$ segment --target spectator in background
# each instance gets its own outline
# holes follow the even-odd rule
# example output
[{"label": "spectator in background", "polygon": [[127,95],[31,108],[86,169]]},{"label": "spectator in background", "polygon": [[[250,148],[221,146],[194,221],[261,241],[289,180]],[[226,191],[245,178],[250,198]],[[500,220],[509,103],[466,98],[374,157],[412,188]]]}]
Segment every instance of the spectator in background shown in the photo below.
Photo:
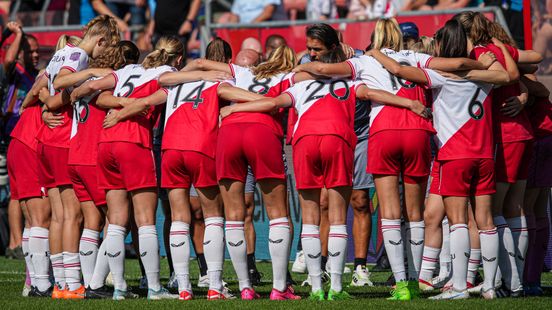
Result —
[{"label": "spectator in background", "polygon": [[[146,0],[106,0],[106,4],[113,14],[121,19],[125,20],[126,15],[130,13],[130,17],[129,21],[131,25],[146,25],[146,18],[145,14],[147,5]],[[187,2],[186,0],[182,2]]]},{"label": "spectator in background", "polygon": [[420,39],[419,34],[419,30],[416,24],[411,22],[407,22],[399,24],[401,32],[402,32],[403,38],[404,49],[410,50],[412,46],[413,45],[417,43]]},{"label": "spectator in background", "polygon": [[251,37],[247,37],[242,43],[240,50],[245,50],[247,49],[255,51],[259,56],[263,56],[263,51],[261,42],[255,38]]},{"label": "spectator in background", "polygon": [[281,0],[234,0],[232,7],[231,12],[222,15],[217,23],[257,23],[272,20],[287,19],[287,15],[285,18],[285,13],[281,4]]},{"label": "spectator in background", "polygon": [[552,0],[547,0],[540,3],[544,7],[539,7],[540,12],[544,12],[543,16],[539,17],[537,21],[536,30],[534,34],[534,45],[533,47],[535,51],[541,53],[544,57],[544,61],[539,67],[539,73],[544,75],[548,75],[552,74]]},{"label": "spectator in background", "polygon": [[395,5],[391,0],[352,0],[349,9],[348,18],[362,20],[367,19],[386,18],[393,17],[397,12]]},{"label": "spectator in background", "polygon": [[[34,82],[35,78],[38,73],[37,66],[39,61],[38,42],[35,37],[23,33],[21,25],[15,22],[10,22],[5,26],[11,30],[14,36],[14,40],[6,52],[2,69],[2,79],[1,84],[3,89],[2,98],[2,143],[9,144],[9,137],[19,118],[21,104]],[[8,207],[8,213],[10,233],[10,243],[6,252],[6,257],[13,258],[23,259],[22,243],[23,221],[22,210],[18,200],[10,200]]]},{"label": "spectator in background", "polygon": [[108,15],[114,18],[120,31],[123,32],[127,32],[129,31],[127,23],[112,12],[106,4],[101,0],[70,0],[69,19],[69,24],[78,24],[85,25],[97,15]]},{"label": "spectator in background", "polygon": [[310,20],[317,21],[331,19],[338,17],[337,11],[337,7],[334,0],[309,0],[307,6],[307,19]]},{"label": "spectator in background", "polygon": [[285,38],[280,35],[276,34],[275,34],[268,36],[265,42],[265,59],[268,59],[273,50],[277,49],[279,47],[287,44]]},{"label": "spectator in background", "polygon": [[154,46],[161,36],[177,36],[184,45],[186,47],[191,34],[199,11],[201,6],[201,0],[192,0],[188,1],[178,0],[158,0],[153,19],[151,20],[149,26],[148,24],[147,36],[151,38],[152,43]]}]

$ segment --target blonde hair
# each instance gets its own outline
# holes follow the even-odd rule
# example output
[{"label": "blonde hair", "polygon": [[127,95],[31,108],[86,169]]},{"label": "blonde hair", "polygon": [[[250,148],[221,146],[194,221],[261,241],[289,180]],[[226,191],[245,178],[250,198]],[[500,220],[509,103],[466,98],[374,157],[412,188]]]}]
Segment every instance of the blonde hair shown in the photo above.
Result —
[{"label": "blonde hair", "polygon": [[517,48],[517,44],[512,38],[499,23],[490,21],[489,24],[489,31],[491,36],[506,44]]},{"label": "blonde hair", "polygon": [[120,35],[118,27],[116,22],[114,18],[110,16],[106,15],[100,15],[91,20],[84,28],[84,38],[86,39],[90,38],[94,36],[99,36],[103,38],[107,41],[108,46],[113,46],[117,44],[120,40]]},{"label": "blonde hair", "polygon": [[294,68],[296,56],[294,50],[287,46],[283,45],[274,50],[270,55],[268,60],[260,64],[252,69],[253,74],[259,79],[267,78],[283,72],[290,72]]},{"label": "blonde hair", "polygon": [[148,54],[142,62],[142,66],[147,69],[157,67],[163,65],[171,64],[184,54],[184,47],[180,40],[175,37],[162,37],[155,46],[155,50]]},{"label": "blonde hair", "polygon": [[64,34],[59,37],[57,42],[56,45],[55,50],[57,51],[63,48],[68,44],[74,45],[75,46],[79,45],[82,40],[83,39],[77,36],[69,36]]},{"label": "blonde hair", "polygon": [[395,18],[391,18],[387,19],[379,19],[376,24],[374,31],[374,36],[372,44],[372,48],[377,49],[388,48],[396,51],[400,51],[403,47],[403,39],[401,31],[398,23]]},{"label": "blonde hair", "polygon": [[435,41],[430,37],[425,36],[421,36],[419,41],[412,45],[411,50],[415,52],[424,53],[429,55],[433,55],[434,54],[435,46]]}]

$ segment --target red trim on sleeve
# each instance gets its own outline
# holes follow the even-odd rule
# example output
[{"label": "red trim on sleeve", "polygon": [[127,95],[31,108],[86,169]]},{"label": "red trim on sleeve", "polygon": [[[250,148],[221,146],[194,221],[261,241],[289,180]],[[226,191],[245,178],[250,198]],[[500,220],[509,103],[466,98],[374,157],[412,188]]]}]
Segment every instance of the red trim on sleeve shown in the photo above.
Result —
[{"label": "red trim on sleeve", "polygon": [[353,80],[357,79],[357,74],[353,64],[349,61],[351,60],[347,60],[346,62],[350,67],[352,72],[351,77],[352,81]]},{"label": "red trim on sleeve", "polygon": [[286,91],[282,93],[285,94],[286,94],[291,98],[292,102],[292,107],[296,107],[295,106],[296,101],[294,97],[290,92]]},{"label": "red trim on sleeve", "polygon": [[432,86],[432,84],[431,79],[429,75],[425,69],[421,69],[426,77],[428,82],[427,85],[427,87],[431,88]]},{"label": "red trim on sleeve", "polygon": [[159,89],[163,90],[168,96],[168,92],[169,92],[167,88],[166,87],[162,87]]},{"label": "red trim on sleeve", "polygon": [[114,73],[116,72],[112,72],[110,73],[115,79],[115,87],[118,82],[118,78],[116,74]]},{"label": "red trim on sleeve", "polygon": [[433,57],[429,57],[426,62],[425,64],[425,68],[429,68],[429,65],[430,63],[433,59]]},{"label": "red trim on sleeve", "polygon": [[76,69],[73,68],[68,66],[64,66],[60,68],[60,71],[64,69],[67,69],[74,73],[75,71],[76,73]]},{"label": "red trim on sleeve", "polygon": [[229,65],[231,72],[232,75],[235,79],[235,70],[234,72],[233,64],[229,64]]}]

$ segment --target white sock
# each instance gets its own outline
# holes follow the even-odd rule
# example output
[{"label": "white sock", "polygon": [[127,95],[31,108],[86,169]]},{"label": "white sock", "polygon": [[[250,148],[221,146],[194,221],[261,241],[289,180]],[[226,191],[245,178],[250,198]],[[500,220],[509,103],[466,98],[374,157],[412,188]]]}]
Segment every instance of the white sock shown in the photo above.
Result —
[{"label": "white sock", "polygon": [[148,288],[155,291],[159,291],[161,288],[160,280],[159,253],[159,243],[156,228],[154,225],[147,225],[147,226],[138,227],[140,257],[143,264],[148,282]]},{"label": "white sock", "polygon": [[408,274],[409,280],[418,280],[421,266],[424,246],[424,239],[425,225],[423,220],[418,222],[406,222],[406,251],[408,263]]},{"label": "white sock", "polygon": [[424,246],[422,261],[420,274],[419,279],[425,281],[423,282],[431,283],[432,277],[433,279],[434,272],[437,266],[440,249]]},{"label": "white sock", "polygon": [[29,276],[31,280],[31,286],[34,286],[35,282],[34,277],[35,277],[35,273],[34,268],[32,262],[32,256],[30,252],[29,245],[29,238],[31,229],[29,228],[24,228],[23,234],[22,237],[22,250],[24,255],[26,267],[29,273]]},{"label": "white sock", "polygon": [[516,251],[511,231],[504,217],[502,216],[498,216],[493,218],[494,223],[497,229],[499,238],[499,265],[506,287],[511,290],[516,290],[520,288],[521,284],[518,272],[517,273],[516,257]]},{"label": "white sock", "polygon": [[92,289],[97,289],[103,287],[105,284],[105,280],[110,271],[109,268],[108,257],[106,247],[107,249],[108,240],[106,235],[99,248],[95,266],[93,274],[90,281],[89,287]]},{"label": "white sock", "polygon": [[480,240],[481,246],[481,253],[483,265],[484,279],[483,289],[487,290],[494,287],[494,281],[497,271],[498,266],[499,244],[499,240],[497,230],[496,228],[491,230],[485,230],[479,231]]},{"label": "white sock", "polygon": [[125,245],[124,240],[126,235],[126,231],[125,227],[120,226],[112,224],[109,224],[107,232],[107,240],[106,248],[108,259],[109,268],[111,272],[113,279],[114,288],[119,290],[126,291],[127,289],[127,284],[124,278],[125,264],[124,265],[125,253]]},{"label": "white sock", "polygon": [[451,251],[453,274],[453,288],[457,291],[464,291],[467,287],[467,272],[470,244],[468,228],[467,224],[458,224],[450,226],[450,239]]},{"label": "white sock", "polygon": [[204,250],[204,254],[206,261],[208,270],[209,282],[209,289],[221,292],[222,288],[222,276],[224,253],[224,219],[221,217],[210,217],[205,219],[205,230],[203,242]]},{"label": "white sock", "polygon": [[520,217],[517,217],[508,219],[507,222],[511,230],[515,248],[516,248],[516,264],[518,272],[519,278],[523,280],[523,275],[525,264],[525,259],[529,243],[529,239],[526,219],[525,215]]},{"label": "white sock", "polygon": [[481,262],[481,249],[470,249],[470,256],[468,262],[467,282],[471,284],[475,284],[475,281],[479,266]]},{"label": "white sock", "polygon": [[269,238],[268,243],[270,255],[272,260],[273,278],[273,288],[282,292],[285,291],[287,286],[286,281],[288,267],[290,246],[291,239],[289,223],[287,217],[270,220],[269,225]]},{"label": "white sock", "polygon": [[312,292],[322,289],[322,285],[321,276],[322,272],[321,265],[321,247],[319,226],[317,225],[302,224],[301,240],[304,254],[308,272],[311,282],[311,286]]},{"label": "white sock", "polygon": [[239,290],[241,291],[246,288],[251,288],[251,285],[249,277],[247,262],[246,243],[244,231],[244,221],[226,221],[226,238],[227,248],[229,253],[236,273],[239,281]]},{"label": "white sock", "polygon": [[77,289],[81,286],[81,267],[79,257],[79,253],[63,252],[63,261],[65,280],[67,286],[69,291],[73,291]]},{"label": "white sock", "polygon": [[63,261],[63,253],[58,253],[50,255],[50,259],[55,283],[60,290],[64,290],[66,285],[65,281],[65,277]]},{"label": "white sock", "polygon": [[404,281],[407,279],[405,269],[404,262],[404,258],[403,241],[401,235],[401,223],[400,219],[393,220],[389,219],[381,219],[381,228],[383,236],[386,251],[396,282]]},{"label": "white sock", "polygon": [[51,286],[49,278],[50,263],[49,252],[49,243],[48,239],[49,233],[48,229],[40,227],[31,227],[29,239],[29,250],[31,254],[31,259],[35,274],[35,281],[34,285],[41,291],[47,291]]},{"label": "white sock", "polygon": [[330,264],[331,276],[331,289],[337,292],[342,292],[342,275],[346,256],[347,240],[348,237],[347,232],[347,225],[330,225],[328,243],[328,259]]},{"label": "white sock", "polygon": [[191,292],[192,290],[189,278],[190,243],[189,236],[189,224],[181,221],[173,221],[170,228],[170,239],[169,237],[171,255],[173,261],[174,271],[177,278],[179,288],[179,292],[186,291]]},{"label": "white sock", "polygon": [[450,229],[448,219],[446,216],[442,222],[442,228],[443,240],[441,250],[439,256],[440,270],[438,278],[445,279],[451,275],[452,271],[452,260],[450,252]]},{"label": "white sock", "polygon": [[98,247],[100,232],[89,229],[84,229],[80,241],[79,246],[79,250],[81,266],[83,280],[85,287],[88,287],[94,273],[98,252]]}]

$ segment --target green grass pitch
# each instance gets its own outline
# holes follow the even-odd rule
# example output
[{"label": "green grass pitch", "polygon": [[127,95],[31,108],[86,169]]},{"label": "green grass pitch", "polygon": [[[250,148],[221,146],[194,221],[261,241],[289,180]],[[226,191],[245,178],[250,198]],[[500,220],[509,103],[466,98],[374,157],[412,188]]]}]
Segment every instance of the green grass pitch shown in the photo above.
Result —
[{"label": "green grass pitch", "polygon": [[[262,285],[256,289],[262,296],[262,300],[248,301],[235,300],[225,301],[205,301],[206,290],[195,287],[198,275],[197,263],[193,260],[190,265],[190,273],[194,286],[195,300],[186,302],[175,300],[165,301],[149,301],[144,298],[146,292],[137,290],[140,274],[137,260],[127,260],[126,265],[127,282],[143,297],[137,300],[129,300],[117,302],[110,300],[56,300],[21,297],[21,291],[25,277],[24,272],[24,262],[0,258],[0,310],[15,309],[30,309],[34,310],[55,309],[91,309],[95,310],[104,309],[167,309],[172,308],[205,309],[338,309],[346,310],[351,309],[457,309],[509,309],[513,310],[524,309],[552,309],[552,288],[545,289],[545,297],[536,298],[504,299],[486,301],[477,296],[467,300],[459,301],[432,301],[423,299],[405,302],[388,301],[384,299],[389,296],[389,288],[381,286],[370,288],[345,288],[355,299],[347,301],[337,301],[313,302],[305,300],[295,301],[269,301],[268,296],[271,289],[271,265],[267,262],[258,262],[258,268],[264,275]],[[231,265],[227,260],[224,277],[233,293],[237,293],[237,281]],[[383,282],[389,277],[390,272],[372,273],[372,280],[376,282]],[[165,284],[168,277],[168,268],[166,259],[161,262],[162,280]],[[552,286],[552,273],[543,274],[543,286]],[[296,286],[296,291],[305,299],[310,289]],[[307,277],[302,274],[294,274],[294,279],[299,283]],[[347,273],[344,278],[345,283],[350,283],[351,275]]]}]

